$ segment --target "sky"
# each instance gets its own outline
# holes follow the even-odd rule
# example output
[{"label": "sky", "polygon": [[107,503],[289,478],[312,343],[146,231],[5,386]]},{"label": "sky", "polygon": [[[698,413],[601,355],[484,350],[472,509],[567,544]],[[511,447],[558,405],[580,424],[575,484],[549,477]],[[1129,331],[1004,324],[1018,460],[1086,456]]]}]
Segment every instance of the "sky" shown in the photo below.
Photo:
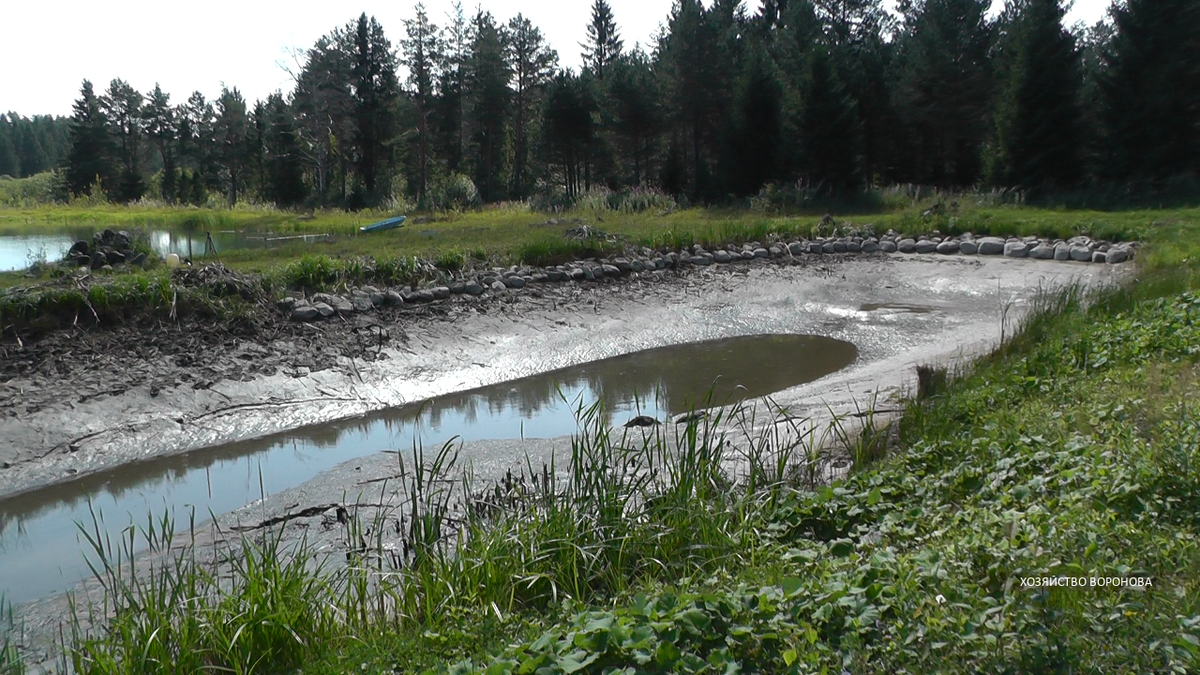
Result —
[{"label": "sky", "polygon": [[[359,0],[358,4],[305,0],[115,0],[0,0],[0,22],[4,33],[0,45],[0,109],[28,116],[35,114],[69,115],[83,79],[91,80],[99,92],[114,78],[122,78],[144,94],[158,82],[176,104],[198,89],[210,99],[217,97],[222,86],[237,87],[250,102],[291,86],[287,69],[297,70],[293,55],[336,27],[356,19],[362,11],[377,18],[394,46],[403,32],[403,20],[412,18],[414,3],[394,0]],[[479,5],[504,23],[519,12],[538,26],[559,54],[561,65],[579,68],[579,43],[585,39],[592,0],[463,0],[468,15]],[[673,0],[609,0],[626,46],[647,45],[668,16]],[[1111,0],[1075,0],[1065,22],[1094,23],[1104,15]],[[424,0],[431,21],[443,26],[453,0]],[[750,8],[758,9],[759,0],[748,0]],[[1003,0],[995,0],[993,11],[999,10]]]}]

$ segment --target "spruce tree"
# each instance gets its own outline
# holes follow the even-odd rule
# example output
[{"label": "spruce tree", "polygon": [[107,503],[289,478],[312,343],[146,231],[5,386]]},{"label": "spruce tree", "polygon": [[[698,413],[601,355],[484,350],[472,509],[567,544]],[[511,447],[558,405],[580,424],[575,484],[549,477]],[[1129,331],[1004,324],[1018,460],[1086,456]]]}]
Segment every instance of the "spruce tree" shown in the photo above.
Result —
[{"label": "spruce tree", "polygon": [[112,193],[115,186],[114,158],[115,148],[109,135],[107,118],[90,81],[84,80],[81,89],[81,97],[74,102],[70,131],[70,148],[66,161],[66,176],[68,188],[73,195],[90,195],[97,182],[106,193]]},{"label": "spruce tree", "polygon": [[812,56],[810,77],[804,98],[801,128],[806,174],[814,185],[835,193],[854,187],[858,182],[855,151],[856,123],[852,102],[830,66],[830,58],[824,51],[817,49]]},{"label": "spruce tree", "polygon": [[612,112],[612,129],[619,141],[622,156],[627,167],[625,173],[628,183],[639,187],[652,173],[652,163],[663,127],[662,93],[660,85],[646,56],[639,49],[625,54],[614,63],[606,82],[607,96]]},{"label": "spruce tree", "polygon": [[779,167],[780,147],[782,139],[783,91],[776,68],[764,45],[753,45],[743,72],[739,77],[734,102],[734,110],[725,161],[729,174],[724,181],[734,195],[748,195],[756,193],[765,183],[776,178]]},{"label": "spruce tree", "polygon": [[587,27],[588,40],[580,45],[585,50],[581,55],[585,66],[597,80],[603,80],[610,66],[621,54],[623,46],[611,7],[606,0],[594,0],[591,10],[591,20]]},{"label": "spruce tree", "polygon": [[174,108],[170,104],[170,95],[161,90],[157,82],[143,110],[145,130],[150,141],[158,151],[161,164],[160,192],[163,200],[172,203],[175,199],[175,163],[173,155],[175,151],[177,127]]},{"label": "spruce tree", "polygon": [[897,178],[914,182],[961,187],[975,184],[981,173],[981,144],[989,128],[992,86],[991,71],[988,55],[992,42],[992,27],[986,17],[989,0],[925,0],[908,8],[898,43],[897,74],[900,113],[908,135],[907,146],[898,154],[910,158],[908,168]]},{"label": "spruce tree", "polygon": [[1114,6],[1113,15],[1117,30],[1107,57],[1107,75],[1102,79],[1109,150],[1108,165],[1110,179],[1156,181],[1200,169],[1200,53],[1200,40],[1197,36],[1200,8],[1195,0],[1129,0],[1123,5]]},{"label": "spruce tree", "polygon": [[1079,111],[1080,63],[1074,37],[1063,28],[1061,22],[1065,13],[1058,0],[1018,0],[1014,3],[1016,16],[1013,26],[1014,53],[998,115],[998,135],[1007,184],[1033,188],[1065,187],[1077,183],[1081,173],[1078,125]]}]

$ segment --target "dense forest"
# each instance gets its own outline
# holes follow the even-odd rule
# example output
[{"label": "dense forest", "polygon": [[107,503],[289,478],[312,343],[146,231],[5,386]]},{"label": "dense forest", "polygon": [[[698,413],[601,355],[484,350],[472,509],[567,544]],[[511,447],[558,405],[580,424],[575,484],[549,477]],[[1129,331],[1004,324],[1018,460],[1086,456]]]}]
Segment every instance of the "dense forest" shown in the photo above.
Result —
[{"label": "dense forest", "polygon": [[446,208],[525,198],[553,208],[593,189],[662,191],[692,203],[730,203],[760,194],[847,195],[868,186],[909,183],[955,188],[986,186],[1016,188],[1033,195],[1103,187],[1155,189],[1181,180],[1190,185],[1200,171],[1200,6],[1195,0],[1126,0],[1111,7],[1108,19],[1088,28],[1064,28],[1061,0],[1010,0],[1000,15],[988,18],[989,0],[900,0],[897,14],[886,13],[880,0],[766,0],[755,10],[736,0],[679,0],[649,49],[625,48],[617,18],[605,0],[594,0],[579,72],[563,67],[537,27],[520,15],[504,23],[482,9],[470,17],[458,6],[437,26],[420,4],[392,42],[376,20],[365,16],[333,30],[300,54],[291,89],[251,103],[234,87],[210,102],[198,92],[176,104],[159,88],[144,94],[118,78],[101,93],[85,80],[70,121],[10,116],[0,126],[0,174],[26,175],[59,165],[61,192],[128,202],[148,197],[172,203],[252,200],[286,206],[357,208],[401,204]]}]

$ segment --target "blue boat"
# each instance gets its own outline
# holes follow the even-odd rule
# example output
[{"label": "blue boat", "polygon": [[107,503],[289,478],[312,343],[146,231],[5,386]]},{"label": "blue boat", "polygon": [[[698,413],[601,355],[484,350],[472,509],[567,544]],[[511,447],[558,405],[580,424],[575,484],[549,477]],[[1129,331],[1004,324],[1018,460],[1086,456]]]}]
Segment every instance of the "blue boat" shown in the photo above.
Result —
[{"label": "blue boat", "polygon": [[392,229],[401,226],[406,220],[406,216],[401,216],[384,220],[365,226],[359,228],[361,232],[374,232]]}]

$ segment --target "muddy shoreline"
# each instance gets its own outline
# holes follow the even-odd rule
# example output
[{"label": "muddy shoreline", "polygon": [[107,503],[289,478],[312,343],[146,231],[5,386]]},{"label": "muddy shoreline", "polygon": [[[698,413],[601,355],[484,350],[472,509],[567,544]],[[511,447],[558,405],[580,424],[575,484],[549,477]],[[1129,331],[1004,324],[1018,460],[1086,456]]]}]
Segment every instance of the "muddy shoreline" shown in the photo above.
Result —
[{"label": "muddy shoreline", "polygon": [[[271,312],[251,326],[230,327],[189,319],[173,324],[159,321],[100,329],[60,331],[28,345],[5,344],[0,353],[0,499],[129,463],[266,435],[650,347],[757,332],[806,332],[851,340],[865,349],[857,365],[832,380],[872,380],[887,389],[898,383],[878,381],[881,363],[923,342],[917,333],[887,336],[869,318],[918,316],[930,343],[921,356],[931,360],[950,350],[999,337],[999,324],[979,329],[1030,298],[1034,289],[1078,280],[1085,284],[1115,280],[1129,268],[1021,259],[880,255],[801,257],[734,265],[652,271],[595,282],[567,282],[478,296],[456,295],[439,303],[394,307],[315,324],[297,323]],[[820,386],[838,399],[836,387]],[[893,344],[869,344],[882,337]]]}]

